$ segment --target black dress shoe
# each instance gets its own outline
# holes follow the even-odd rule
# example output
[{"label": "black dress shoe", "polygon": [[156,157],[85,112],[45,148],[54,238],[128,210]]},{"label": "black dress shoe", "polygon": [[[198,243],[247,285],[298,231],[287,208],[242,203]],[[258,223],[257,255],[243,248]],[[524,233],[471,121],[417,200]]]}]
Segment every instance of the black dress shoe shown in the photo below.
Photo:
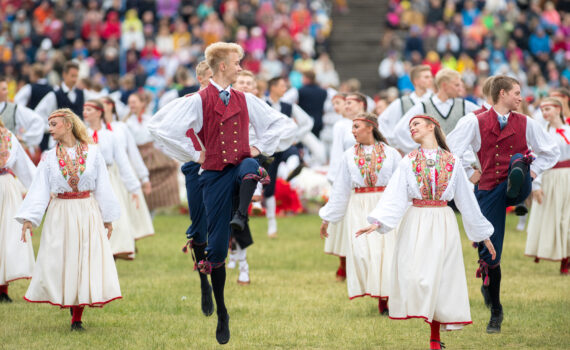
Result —
[{"label": "black dress shoe", "polygon": [[389,316],[389,309],[385,308],[387,309],[384,309],[381,313],[381,315],[385,316]]},{"label": "black dress shoe", "polygon": [[507,197],[512,199],[517,197],[520,193],[524,181],[525,175],[525,171],[524,167],[527,165],[522,162],[523,161],[519,161],[514,163],[508,177],[507,190]]},{"label": "black dress shoe", "polygon": [[214,308],[212,296],[212,288],[208,283],[208,288],[206,289],[202,289],[201,305],[202,311],[205,316],[210,316],[214,313]]},{"label": "black dress shoe", "polygon": [[481,292],[483,296],[485,305],[489,310],[491,307],[491,299],[488,287],[481,285]]},{"label": "black dress shoe", "polygon": [[230,226],[234,229],[239,231],[243,231],[248,219],[247,215],[243,215],[238,211],[237,210],[230,223]]},{"label": "black dress shoe", "polygon": [[523,204],[517,205],[514,210],[515,214],[518,216],[523,216],[527,214],[528,213],[528,209],[524,203]]},{"label": "black dress shoe", "polygon": [[290,181],[301,173],[304,166],[305,165],[301,164],[291,171],[291,172],[288,176],[286,180],[287,182],[291,182]]},{"label": "black dress shoe", "polygon": [[502,309],[491,309],[491,317],[486,330],[488,334],[498,333],[502,332],[501,331],[501,326],[503,319],[503,313]]},{"label": "black dress shoe", "polygon": [[227,312],[221,315],[218,315],[218,322],[216,332],[216,338],[219,344],[225,344],[229,342],[230,338],[229,320],[229,316]]},{"label": "black dress shoe", "polygon": [[71,331],[80,331],[80,332],[85,330],[82,326],[82,322],[80,321],[76,321],[71,324]]},{"label": "black dress shoe", "polygon": [[1,293],[3,294],[0,294],[0,303],[12,303],[12,299],[5,293]]}]

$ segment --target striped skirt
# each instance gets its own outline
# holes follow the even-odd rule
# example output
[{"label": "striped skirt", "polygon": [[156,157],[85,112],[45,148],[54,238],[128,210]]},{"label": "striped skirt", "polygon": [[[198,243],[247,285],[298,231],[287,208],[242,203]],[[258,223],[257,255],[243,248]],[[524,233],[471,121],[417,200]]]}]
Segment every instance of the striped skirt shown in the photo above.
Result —
[{"label": "striped skirt", "polygon": [[149,171],[149,176],[152,188],[150,195],[145,195],[146,202],[151,212],[157,208],[174,206],[180,204],[179,187],[177,179],[178,167],[177,162],[166,156],[151,143],[140,145],[138,147],[144,162]]}]

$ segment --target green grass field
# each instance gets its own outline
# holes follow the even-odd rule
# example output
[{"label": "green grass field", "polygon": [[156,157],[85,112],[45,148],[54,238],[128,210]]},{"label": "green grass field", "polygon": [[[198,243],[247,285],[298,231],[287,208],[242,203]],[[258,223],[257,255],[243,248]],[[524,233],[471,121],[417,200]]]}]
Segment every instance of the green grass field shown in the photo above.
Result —
[{"label": "green grass field", "polygon": [[[248,251],[252,283],[248,287],[236,284],[238,270],[229,270],[226,285],[226,300],[230,315],[231,341],[224,347],[231,349],[428,349],[429,326],[421,320],[394,321],[378,314],[376,299],[360,298],[349,302],[345,284],[334,281],[338,258],[323,254],[323,244],[318,234],[320,219],[313,215],[279,218],[279,239],[269,240],[265,235],[266,221],[255,217],[250,221],[256,242]],[[204,317],[200,310],[199,277],[192,270],[192,256],[181,253],[188,221],[185,216],[158,216],[155,220],[157,235],[138,242],[137,260],[117,262],[123,297],[101,309],[86,309],[83,319],[86,333],[71,333],[69,312],[50,305],[31,304],[22,299],[29,282],[20,280],[13,283],[9,291],[14,303],[0,305],[0,349],[210,349],[222,347],[215,341],[216,316]],[[536,265],[531,258],[523,256],[526,234],[514,231],[517,217],[509,215],[503,260],[502,295],[505,317],[501,335],[489,335],[484,332],[490,314],[483,304],[479,289],[481,280],[475,278],[477,254],[463,234],[462,238],[473,323],[462,331],[443,333],[442,338],[448,349],[570,349],[570,277],[559,276],[559,264],[545,261]],[[40,237],[37,233],[34,242],[36,253]]]}]

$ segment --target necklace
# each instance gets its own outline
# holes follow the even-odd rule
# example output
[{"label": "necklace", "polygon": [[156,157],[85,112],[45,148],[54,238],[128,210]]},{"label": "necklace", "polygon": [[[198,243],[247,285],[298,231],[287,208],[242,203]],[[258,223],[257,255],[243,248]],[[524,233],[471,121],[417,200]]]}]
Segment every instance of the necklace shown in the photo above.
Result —
[{"label": "necklace", "polygon": [[77,142],[75,150],[76,150],[76,158],[72,159],[64,148],[62,144],[58,143],[56,152],[61,173],[68,183],[74,192],[79,192],[77,187],[79,180],[79,175],[83,174],[85,170],[85,165],[88,154],[88,146],[84,143]]}]

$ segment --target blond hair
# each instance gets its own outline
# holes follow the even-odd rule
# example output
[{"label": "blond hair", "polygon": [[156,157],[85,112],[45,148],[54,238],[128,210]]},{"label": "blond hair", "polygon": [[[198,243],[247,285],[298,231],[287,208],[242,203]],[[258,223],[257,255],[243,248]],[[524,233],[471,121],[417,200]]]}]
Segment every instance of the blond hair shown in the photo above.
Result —
[{"label": "blond hair", "polygon": [[431,70],[430,66],[426,65],[419,65],[413,67],[410,72],[410,78],[412,82],[413,83],[419,76],[421,72],[428,71],[431,75]]},{"label": "blond hair", "polygon": [[64,120],[72,126],[72,132],[75,138],[81,143],[94,143],[91,137],[88,136],[87,129],[85,125],[81,120],[71,109],[67,108],[61,108],[63,109],[58,109],[52,112],[48,118],[49,119],[56,116],[64,118]]},{"label": "blond hair", "polygon": [[244,54],[243,48],[239,45],[234,43],[216,42],[208,46],[205,51],[205,59],[208,65],[214,74],[218,72],[219,64],[223,62],[227,62],[228,55],[231,53],[237,53],[240,59],[243,58]]},{"label": "blond hair", "polygon": [[542,99],[540,104],[547,103],[556,105],[556,107],[558,107],[560,111],[559,116],[563,124],[565,124],[565,119],[563,115],[563,106],[561,102],[557,99],[552,97],[547,97]]},{"label": "blond hair", "polygon": [[195,71],[197,77],[205,77],[208,70],[210,70],[210,68],[205,60],[201,61],[200,61],[196,67]]},{"label": "blond hair", "polygon": [[256,80],[255,76],[252,71],[247,70],[243,70],[238,73],[238,76],[242,76],[251,77],[255,82]]},{"label": "blond hair", "polygon": [[435,79],[435,84],[438,89],[440,89],[443,82],[447,82],[457,78],[461,79],[461,77],[460,73],[452,69],[448,68],[443,68],[436,74]]},{"label": "blond hair", "polygon": [[496,76],[490,76],[485,79],[482,86],[482,93],[485,98],[487,98],[491,97],[491,90],[493,81],[495,77]]}]

